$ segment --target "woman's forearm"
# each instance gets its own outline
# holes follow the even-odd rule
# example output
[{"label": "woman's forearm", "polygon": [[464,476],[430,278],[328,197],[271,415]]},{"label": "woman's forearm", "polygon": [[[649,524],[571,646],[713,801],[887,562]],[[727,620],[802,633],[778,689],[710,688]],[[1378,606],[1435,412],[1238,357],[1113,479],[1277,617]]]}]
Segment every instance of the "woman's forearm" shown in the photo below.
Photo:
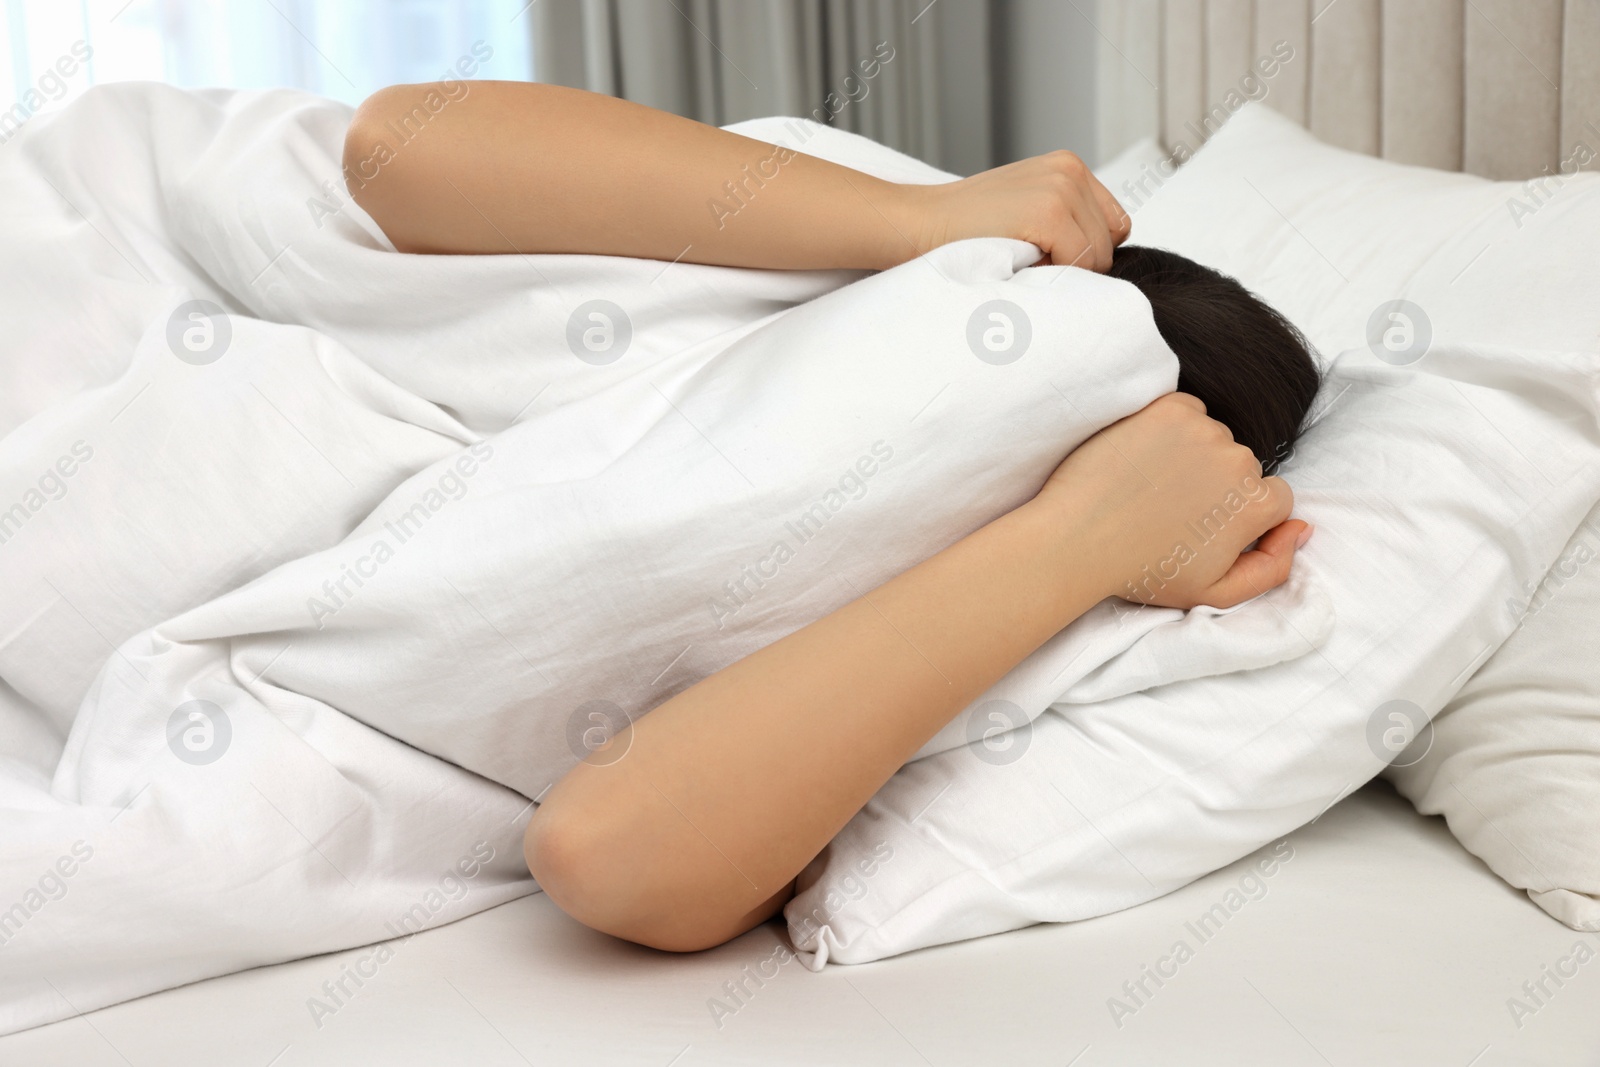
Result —
[{"label": "woman's forearm", "polygon": [[594,253],[743,266],[882,269],[919,254],[901,216],[900,187],[822,160],[623,100],[559,86],[514,82],[469,82],[470,92],[426,118],[412,117],[432,86],[394,86],[364,102],[346,139],[346,178],[353,195],[402,251],[454,253]]},{"label": "woman's forearm", "polygon": [[1112,592],[1106,576],[1122,570],[1069,510],[1038,500],[1006,516],[829,615],[693,686],[636,723],[622,758],[581,764],[548,793],[528,832],[529,866],[554,901],[583,922],[623,937],[664,948],[699,948],[725,941],[776,910],[793,878],[885,781],[951,718],[1048,638]]},{"label": "woman's forearm", "polygon": [[464,82],[465,93],[441,105],[438,85],[401,85],[379,91],[361,105],[346,135],[344,159],[348,190],[402,252],[460,254],[586,253],[750,267],[801,269],[886,269],[949,241],[982,236],[1010,237],[1035,243],[1053,263],[1107,270],[1114,246],[1129,235],[1130,218],[1076,155],[1061,150],[948,183],[913,186],[888,182],[830,162],[612,97],[547,84]]}]

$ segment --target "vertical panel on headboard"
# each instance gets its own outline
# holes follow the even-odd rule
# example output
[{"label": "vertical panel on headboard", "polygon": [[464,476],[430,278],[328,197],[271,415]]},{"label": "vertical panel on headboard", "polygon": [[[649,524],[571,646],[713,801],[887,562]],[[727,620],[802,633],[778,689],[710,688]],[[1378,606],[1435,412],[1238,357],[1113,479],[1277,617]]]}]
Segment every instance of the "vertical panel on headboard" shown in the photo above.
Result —
[{"label": "vertical panel on headboard", "polygon": [[1557,167],[1560,132],[1559,86],[1561,78],[1562,0],[1472,0],[1466,15],[1464,162],[1467,170],[1493,178],[1522,178]]},{"label": "vertical panel on headboard", "polygon": [[1205,138],[1199,135],[1204,111],[1205,72],[1204,65],[1204,0],[1163,0],[1162,59],[1162,142],[1176,152],[1181,144],[1192,153]]},{"label": "vertical panel on headboard", "polygon": [[1384,0],[1382,11],[1382,107],[1380,127],[1383,157],[1401,162],[1450,170],[1461,170],[1463,129],[1463,72],[1465,0]]},{"label": "vertical panel on headboard", "polygon": [[1377,155],[1381,145],[1379,94],[1381,20],[1378,0],[1312,0],[1311,87],[1309,106],[1309,127],[1316,136],[1332,145]]},{"label": "vertical panel on headboard", "polygon": [[1110,159],[1143,137],[1161,137],[1161,0],[1103,0],[1086,10],[1094,15],[1100,38],[1097,54],[1097,165]]},{"label": "vertical panel on headboard", "polygon": [[1230,92],[1238,93],[1241,80],[1250,69],[1252,61],[1253,13],[1253,0],[1207,0],[1205,7],[1206,29],[1206,92],[1205,99],[1208,106],[1213,106],[1225,99]]},{"label": "vertical panel on headboard", "polygon": [[1278,71],[1268,82],[1267,104],[1303,126],[1308,118],[1308,88],[1311,63],[1310,46],[1310,0],[1257,0],[1255,13],[1254,58],[1278,57],[1281,42],[1293,49],[1292,58],[1280,64]]},{"label": "vertical panel on headboard", "polygon": [[[1571,166],[1583,165],[1584,154],[1574,155],[1574,149],[1581,144],[1591,153],[1600,153],[1600,3],[1595,0],[1567,0],[1564,18],[1564,52],[1562,74],[1560,151],[1562,161],[1572,160]],[[1590,161],[1585,169],[1596,169],[1597,163]]]},{"label": "vertical panel on headboard", "polygon": [[[1093,11],[1109,40],[1099,54],[1101,92],[1114,98],[1099,105],[1102,159],[1154,127],[1160,140],[1180,158],[1196,148],[1231,109],[1219,106],[1235,87],[1240,65],[1240,28],[1249,20],[1249,66],[1270,58],[1266,102],[1330,143],[1402,161],[1510,179],[1533,177],[1574,163],[1600,171],[1600,150],[1600,0],[1070,0]],[[1293,58],[1283,62],[1279,41],[1293,49]]]}]

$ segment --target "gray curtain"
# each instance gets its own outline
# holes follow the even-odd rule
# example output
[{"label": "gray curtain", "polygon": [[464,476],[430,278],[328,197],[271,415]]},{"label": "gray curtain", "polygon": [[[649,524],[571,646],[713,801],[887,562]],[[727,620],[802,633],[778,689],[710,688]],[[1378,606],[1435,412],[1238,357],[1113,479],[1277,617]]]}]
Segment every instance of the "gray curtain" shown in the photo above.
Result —
[{"label": "gray curtain", "polygon": [[964,174],[991,167],[995,155],[990,116],[989,0],[537,0],[532,10],[536,77],[541,81],[604,92],[717,125],[768,115],[801,115],[868,136],[941,167]]}]

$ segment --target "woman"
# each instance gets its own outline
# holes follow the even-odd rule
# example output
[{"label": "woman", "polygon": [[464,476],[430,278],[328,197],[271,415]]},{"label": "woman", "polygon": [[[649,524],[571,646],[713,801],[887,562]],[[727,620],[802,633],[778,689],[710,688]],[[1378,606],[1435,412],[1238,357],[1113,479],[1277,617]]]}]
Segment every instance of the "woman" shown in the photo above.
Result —
[{"label": "woman", "polygon": [[[910,756],[956,714],[1049,638],[1104,598],[1133,591],[1143,568],[1170,555],[1186,524],[1256,477],[1294,435],[1317,380],[1298,334],[1231,280],[1165,253],[1117,254],[1131,220],[1076,156],[1060,151],[938,186],[895,185],[809,156],[793,155],[732,220],[712,220],[705,207],[729,179],[771,157],[773,146],[613,98],[547,85],[484,82],[435,117],[399,153],[380,152],[386,129],[418,108],[429,86],[387,88],[362,104],[346,138],[347,171],[371,160],[352,194],[403,253],[603,253],[745,267],[886,269],[955,239],[995,235],[1034,242],[1052,263],[1124,274],[1152,295],[1158,328],[1179,353],[1183,373],[1238,409],[1244,444],[1193,395],[1176,391],[1103,431],[1068,455],[1035,498],[866,595],[676,695],[635,724],[626,759],[584,762],[548,791],[526,829],[526,859],[539,884],[569,915],[598,930],[660,949],[687,951],[719,945],[777,914],[792,894],[796,875]],[[1232,606],[1282,583],[1311,527],[1290,517],[1292,493],[1280,479],[1267,477],[1238,517],[1146,601],[1171,607]],[[1236,333],[1253,365],[1231,355]]]}]

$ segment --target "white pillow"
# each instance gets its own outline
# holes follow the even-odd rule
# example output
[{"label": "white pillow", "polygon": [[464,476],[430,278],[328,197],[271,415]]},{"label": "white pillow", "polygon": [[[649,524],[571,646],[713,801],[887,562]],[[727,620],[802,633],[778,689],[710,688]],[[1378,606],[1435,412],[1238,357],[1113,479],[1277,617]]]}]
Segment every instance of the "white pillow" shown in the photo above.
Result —
[{"label": "white pillow", "polygon": [[1600,510],[1594,510],[1576,532],[1543,582],[1511,599],[1502,610],[1522,620],[1518,629],[1435,718],[1432,731],[1407,749],[1384,774],[1424,813],[1443,815],[1459,840],[1510,884],[1523,890],[1549,913],[1575,929],[1600,932],[1600,706]]},{"label": "white pillow", "polygon": [[1528,183],[1491,182],[1476,176],[1397,164],[1328,146],[1270,108],[1251,102],[1199,153],[1135,212],[1131,242],[1164,246],[1234,275],[1300,326],[1326,356],[1366,345],[1368,323],[1378,306],[1404,296],[1423,305],[1439,340],[1594,352],[1600,332],[1600,302],[1594,299],[1600,236],[1593,199],[1600,174],[1559,175]]},{"label": "white pillow", "polygon": [[[1576,298],[1595,291],[1594,266],[1540,271],[1538,288],[1514,274],[1579,243],[1522,244],[1506,203],[1520,187],[1386,163],[1330,148],[1265,108],[1245,108],[1135,215],[1134,240],[1171,248],[1240,277],[1306,330],[1331,365],[1314,426],[1284,466],[1303,516],[1319,527],[1297,566],[1332,592],[1338,621],[1325,647],[1298,662],[1166,686],[1086,705],[1058,704],[998,757],[977,744],[905,766],[806,870],[786,911],[791,937],[811,962],[863,962],[922,946],[1119,909],[1179,887],[1305,822],[1379,771],[1393,755],[1385,729],[1397,707],[1419,718],[1437,711],[1516,625],[1501,605],[1546,570],[1600,493],[1593,309]],[[1542,314],[1552,319],[1532,341],[1517,326]],[[1514,323],[1495,319],[1508,305],[1523,312]],[[1562,216],[1552,200],[1540,213]]]},{"label": "white pillow", "polygon": [[[1600,321],[1600,174],[1561,173],[1525,183],[1504,183],[1404,166],[1329,148],[1267,108],[1250,107],[1227,126],[1226,163],[1207,154],[1200,183],[1178,183],[1135,220],[1135,240],[1152,240],[1238,275],[1300,323],[1329,352],[1356,343],[1373,310],[1394,298],[1410,299],[1442,342],[1596,352]],[[1600,705],[1600,579],[1582,565],[1585,553],[1600,550],[1577,533],[1547,578],[1531,577],[1507,599],[1513,605],[1544,604],[1443,710],[1425,739],[1386,774],[1425,814],[1443,814],[1467,848],[1562,921],[1579,929],[1600,929],[1600,733],[1594,720]],[[1286,212],[1295,229],[1273,236],[1275,209]],[[1221,205],[1232,223],[1219,230],[1206,212]]]}]

